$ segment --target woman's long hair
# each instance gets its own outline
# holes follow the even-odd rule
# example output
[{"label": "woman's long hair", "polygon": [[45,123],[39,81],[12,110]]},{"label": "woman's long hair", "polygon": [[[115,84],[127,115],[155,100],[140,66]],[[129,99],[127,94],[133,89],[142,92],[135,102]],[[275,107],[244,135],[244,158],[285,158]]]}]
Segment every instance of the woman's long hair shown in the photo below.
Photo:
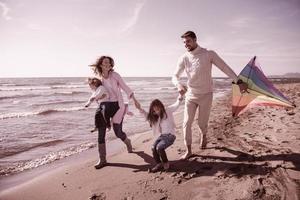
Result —
[{"label": "woman's long hair", "polygon": [[[149,121],[150,125],[150,127],[156,123],[157,123],[159,118],[161,118],[162,119],[167,117],[167,114],[165,108],[163,104],[160,100],[156,99],[152,101],[150,105],[149,112],[147,116],[147,121]],[[160,110],[160,114],[158,115],[156,115],[153,108],[155,107],[158,107]]]},{"label": "woman's long hair", "polygon": [[[108,59],[110,60],[110,63],[113,69],[114,66],[114,61],[112,57],[108,56],[101,56],[101,57],[97,59],[97,60],[94,64],[90,65],[89,65],[92,69],[95,75],[102,76],[102,70],[101,66],[103,62],[103,60],[107,58]],[[114,70],[112,69],[111,69],[112,72]]]}]

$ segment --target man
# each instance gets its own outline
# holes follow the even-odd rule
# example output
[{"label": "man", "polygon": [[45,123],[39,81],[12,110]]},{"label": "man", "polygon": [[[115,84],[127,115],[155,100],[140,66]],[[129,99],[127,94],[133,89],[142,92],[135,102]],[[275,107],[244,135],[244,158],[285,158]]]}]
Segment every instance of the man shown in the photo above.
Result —
[{"label": "man", "polygon": [[[213,97],[213,82],[211,73],[212,65],[213,63],[217,67],[233,80],[233,82],[239,84],[241,92],[245,92],[247,88],[247,84],[238,79],[237,75],[235,73],[218,55],[215,51],[208,50],[201,47],[197,44],[197,38],[195,33],[191,31],[188,31],[181,36],[187,52],[179,58],[176,71],[172,78],[172,81],[182,95],[187,91],[184,113],[183,131],[184,135],[184,141],[186,148],[186,153],[180,158],[185,159],[189,158],[192,154],[191,146],[192,142],[192,132],[191,127],[198,107],[198,125],[201,132],[200,148],[205,148],[207,143],[206,136],[208,129],[208,123]],[[187,84],[187,88],[182,84],[180,82],[180,76],[183,72],[185,71],[188,79]]]}]

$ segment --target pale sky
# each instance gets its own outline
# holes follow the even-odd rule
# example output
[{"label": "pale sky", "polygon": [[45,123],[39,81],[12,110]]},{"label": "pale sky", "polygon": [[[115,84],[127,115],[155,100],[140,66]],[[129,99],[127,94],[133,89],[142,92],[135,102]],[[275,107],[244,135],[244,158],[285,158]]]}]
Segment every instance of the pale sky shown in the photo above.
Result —
[{"label": "pale sky", "polygon": [[[198,44],[205,48],[215,50],[237,74],[255,54],[261,66],[266,75],[278,75],[290,72],[300,72],[300,0],[228,0],[224,1],[208,0],[0,0],[0,77],[28,77],[51,76],[89,76],[93,74],[88,66],[94,62],[100,55],[109,55],[115,59],[115,70],[123,76],[171,76],[175,69],[178,57],[186,51],[180,37],[186,30],[192,30],[198,35]],[[226,76],[215,68],[212,76]]]}]

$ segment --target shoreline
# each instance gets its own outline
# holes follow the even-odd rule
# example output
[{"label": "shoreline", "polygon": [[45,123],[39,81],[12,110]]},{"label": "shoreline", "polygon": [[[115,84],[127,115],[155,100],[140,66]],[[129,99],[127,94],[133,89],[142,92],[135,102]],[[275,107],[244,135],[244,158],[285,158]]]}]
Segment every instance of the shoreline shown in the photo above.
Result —
[{"label": "shoreline", "polygon": [[[257,107],[246,112],[236,119],[231,119],[231,103],[230,94],[214,101],[209,124],[208,145],[206,149],[200,150],[198,144],[199,137],[197,125],[193,124],[193,143],[192,148],[195,156],[186,161],[180,161],[179,158],[184,152],[182,132],[182,114],[178,114],[175,120],[177,125],[176,134],[177,139],[173,145],[166,150],[172,167],[170,171],[158,173],[148,173],[148,169],[153,163],[151,151],[152,137],[151,129],[132,141],[134,153],[128,154],[125,150],[125,146],[121,146],[120,152],[108,157],[109,166],[96,171],[93,166],[97,159],[97,152],[87,151],[80,153],[81,160],[74,157],[74,162],[62,162],[62,168],[51,170],[38,176],[31,180],[13,188],[0,192],[0,199],[6,200],[21,199],[116,199],[245,199],[299,199],[300,177],[300,138],[298,133],[300,129],[299,112],[299,107],[287,111],[283,108]],[[299,106],[300,102],[300,83],[295,84],[284,84],[276,85]]]},{"label": "shoreline", "polygon": [[[95,164],[98,157],[97,147],[92,148],[78,153],[72,154],[72,155],[46,164],[17,173],[6,176],[0,176],[0,194],[8,190],[21,186],[26,183],[37,177],[42,176],[48,173],[54,173],[63,170],[66,164],[68,166],[78,163],[78,161],[85,162],[95,160]],[[107,141],[107,159],[116,155],[121,152],[126,148],[123,144],[119,139],[115,139]],[[142,135],[149,134],[148,131],[128,136],[131,140],[133,142],[139,138],[144,136]]]}]

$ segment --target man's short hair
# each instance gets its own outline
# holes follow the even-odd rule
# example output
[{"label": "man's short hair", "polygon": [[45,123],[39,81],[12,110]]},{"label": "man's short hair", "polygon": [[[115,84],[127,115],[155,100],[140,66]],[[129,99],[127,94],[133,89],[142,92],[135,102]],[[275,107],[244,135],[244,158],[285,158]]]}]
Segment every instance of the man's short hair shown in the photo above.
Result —
[{"label": "man's short hair", "polygon": [[182,35],[181,38],[192,37],[190,38],[197,39],[196,34],[192,31],[188,31]]}]

